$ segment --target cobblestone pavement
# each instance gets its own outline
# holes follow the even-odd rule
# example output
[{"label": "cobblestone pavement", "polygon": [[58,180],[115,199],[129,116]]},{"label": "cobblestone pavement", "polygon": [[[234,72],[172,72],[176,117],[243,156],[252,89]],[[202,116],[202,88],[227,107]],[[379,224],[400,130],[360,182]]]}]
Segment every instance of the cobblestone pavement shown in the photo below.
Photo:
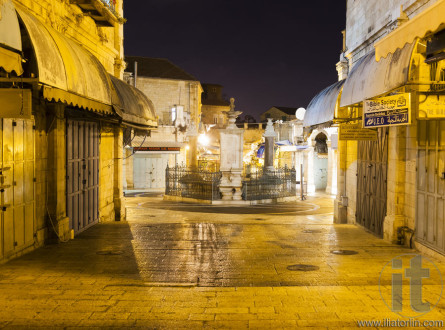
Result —
[{"label": "cobblestone pavement", "polygon": [[[127,222],[104,223],[94,226],[68,243],[48,246],[0,266],[0,327],[13,328],[74,328],[78,327],[159,328],[309,328],[314,329],[357,328],[357,321],[378,320],[408,320],[392,312],[387,306],[391,292],[392,269],[386,264],[396,256],[415,251],[388,244],[356,226],[332,224],[332,199],[328,197],[311,198],[305,202],[272,206],[222,207],[163,202],[160,197],[138,195],[127,198]],[[441,282],[434,274],[438,269],[430,267],[431,274],[423,279],[422,300],[434,304],[439,300],[435,309],[415,320],[445,320],[445,302],[440,300]],[[411,316],[408,282],[403,279],[403,315]],[[350,255],[333,254],[337,249],[357,252]],[[434,260],[439,270],[445,275],[445,264]]]}]

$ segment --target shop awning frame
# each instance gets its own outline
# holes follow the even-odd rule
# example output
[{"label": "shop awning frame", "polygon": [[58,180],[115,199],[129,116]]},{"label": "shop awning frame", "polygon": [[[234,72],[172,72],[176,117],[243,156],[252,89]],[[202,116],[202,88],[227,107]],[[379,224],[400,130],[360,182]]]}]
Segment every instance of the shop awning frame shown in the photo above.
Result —
[{"label": "shop awning frame", "polygon": [[14,5],[11,0],[5,0],[0,2],[0,11],[1,15],[0,24],[0,67],[4,69],[7,73],[15,72],[17,76],[23,75],[22,60],[22,45],[19,22]]},{"label": "shop awning frame", "polygon": [[303,120],[303,127],[309,127],[327,123],[333,121],[338,108],[339,98],[341,94],[342,90],[345,80],[342,80],[335,83],[324,89],[315,96],[311,101],[308,106],[306,110],[305,116]]},{"label": "shop awning frame", "polygon": [[111,75],[110,77],[112,84],[117,96],[117,100],[113,104],[115,111],[125,124],[133,125],[144,127],[157,127],[155,109],[153,104],[143,92],[136,88]]},{"label": "shop awning frame", "polygon": [[104,67],[89,51],[76,42],[66,37],[59,32],[41,22],[24,7],[16,5],[16,9],[31,39],[37,61],[39,82],[45,86],[44,95],[46,99],[58,101],[93,111],[102,112],[109,114],[113,114],[111,105],[112,93],[111,83]]},{"label": "shop awning frame", "polygon": [[418,38],[423,39],[430,35],[435,33],[444,28],[445,28],[445,0],[438,0],[436,3],[405,23],[374,44],[375,50],[375,57],[376,61],[380,61],[383,58],[385,58],[389,55],[395,53],[397,49],[402,49],[407,44],[411,44]]},{"label": "shop awning frame", "polygon": [[43,87],[43,96],[48,101],[64,103],[71,106],[110,116],[119,116],[124,125],[145,129],[157,126],[155,110],[152,102],[138,89],[109,74],[97,58],[80,44],[43,23],[26,8],[20,5],[16,5],[16,10],[30,37],[36,58],[38,70],[38,81]]},{"label": "shop awning frame", "polygon": [[378,62],[375,59],[375,52],[373,51],[359,59],[350,72],[344,84],[340,102],[340,107],[352,106],[361,103],[366,99],[379,96],[401,87],[407,83],[409,78],[411,60],[415,44],[407,44],[402,48],[397,50]]}]

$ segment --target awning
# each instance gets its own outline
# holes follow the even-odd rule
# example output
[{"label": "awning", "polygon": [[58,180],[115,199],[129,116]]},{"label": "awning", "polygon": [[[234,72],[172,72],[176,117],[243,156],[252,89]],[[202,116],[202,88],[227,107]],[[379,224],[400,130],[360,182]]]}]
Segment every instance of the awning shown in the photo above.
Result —
[{"label": "awning", "polygon": [[325,123],[333,120],[338,103],[339,95],[341,92],[345,80],[341,80],[324,89],[313,98],[309,104],[306,110],[305,116],[303,122],[303,127],[308,127]]},{"label": "awning", "polygon": [[362,102],[366,99],[378,96],[405,85],[408,80],[411,56],[414,48],[414,44],[406,44],[402,49],[398,49],[392,54],[390,54],[385,58],[378,62],[375,59],[375,55],[374,51],[363,57],[357,62],[348,75],[341,96],[340,107],[348,106]]},{"label": "awning", "polygon": [[110,115],[114,113],[113,108],[122,119],[125,124],[134,126],[138,128],[147,128],[157,126],[155,113],[153,104],[141,91],[110,75],[96,57],[81,45],[41,22],[24,7],[17,5],[17,11],[30,37],[36,56],[38,68],[38,78],[43,87],[44,98],[50,101],[60,102],[88,110]]},{"label": "awning", "polygon": [[112,86],[107,72],[100,62],[92,54],[79,44],[63,35],[49,26],[43,24],[24,7],[16,5],[16,9],[28,32],[35,51],[38,67],[38,74],[39,82],[44,84],[44,97],[49,100],[59,101],[89,110],[112,114]]},{"label": "awning", "polygon": [[169,141],[153,141],[148,137],[140,136],[136,136],[132,139],[131,143],[131,147],[149,147],[154,148],[152,147],[169,148],[181,148],[185,147],[186,144],[181,142]]},{"label": "awning", "polygon": [[110,75],[111,80],[118,97],[118,103],[114,102],[113,106],[118,115],[122,118],[123,122],[127,124],[136,124],[136,126],[147,127],[156,127],[157,125],[155,111],[153,103],[147,98],[145,94],[136,88],[115,77]]},{"label": "awning", "polygon": [[281,141],[276,141],[275,144],[279,146],[293,146],[293,144],[288,140],[283,140]]},{"label": "awning", "polygon": [[402,25],[374,44],[375,50],[375,57],[378,62],[382,59],[393,53],[398,49],[402,48],[408,43],[413,43],[416,38],[424,38],[431,34],[437,32],[445,27],[445,0],[438,0],[436,3]]},{"label": "awning", "polygon": [[5,71],[9,73],[13,71],[19,76],[23,73],[21,52],[22,48],[20,29],[17,14],[14,6],[11,0],[6,0],[4,1],[0,1],[0,12],[1,16],[0,23],[0,65]]}]

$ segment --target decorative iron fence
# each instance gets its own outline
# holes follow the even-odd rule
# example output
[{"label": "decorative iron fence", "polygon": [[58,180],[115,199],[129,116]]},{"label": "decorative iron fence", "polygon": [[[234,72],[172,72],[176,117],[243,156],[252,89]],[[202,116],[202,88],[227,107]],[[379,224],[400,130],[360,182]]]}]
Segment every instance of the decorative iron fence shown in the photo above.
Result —
[{"label": "decorative iron fence", "polygon": [[285,197],[296,196],[297,191],[296,186],[297,186],[296,173],[295,169],[290,169],[286,167],[284,168],[276,169],[272,171],[264,171],[261,169],[257,169],[245,172],[245,179],[243,182],[242,195],[244,200],[254,200],[271,199]]},{"label": "decorative iron fence", "polygon": [[174,167],[166,167],[166,186],[165,195],[183,197],[207,200],[216,200],[221,199],[219,188],[222,175],[221,172],[213,172],[201,170],[193,170],[180,166]]}]

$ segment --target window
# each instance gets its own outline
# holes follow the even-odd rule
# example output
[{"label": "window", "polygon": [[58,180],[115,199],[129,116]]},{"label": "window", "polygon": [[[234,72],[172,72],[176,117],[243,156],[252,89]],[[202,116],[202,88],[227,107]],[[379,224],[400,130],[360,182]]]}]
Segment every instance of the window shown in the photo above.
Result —
[{"label": "window", "polygon": [[214,115],[213,120],[214,124],[218,124],[218,116],[216,115]]}]

